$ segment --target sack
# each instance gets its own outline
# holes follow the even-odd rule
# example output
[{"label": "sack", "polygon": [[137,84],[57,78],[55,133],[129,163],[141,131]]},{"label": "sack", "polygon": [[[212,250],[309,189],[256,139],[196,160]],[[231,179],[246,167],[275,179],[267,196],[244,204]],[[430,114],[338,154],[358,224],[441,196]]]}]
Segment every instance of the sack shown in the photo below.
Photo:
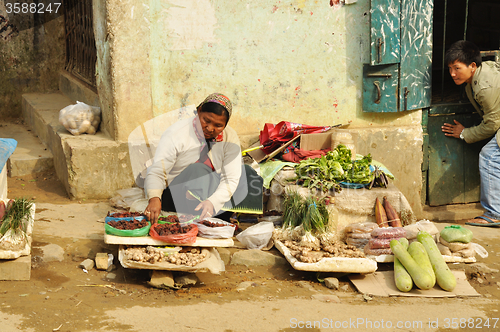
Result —
[{"label": "sack", "polygon": [[137,187],[133,187],[116,191],[117,195],[110,199],[110,204],[116,208],[120,208],[128,210],[132,205],[136,201],[140,199],[144,199],[144,189]]},{"label": "sack", "polygon": [[221,239],[232,238],[234,234],[235,228],[236,230],[236,225],[222,220],[218,218],[206,218],[206,220],[212,223],[221,224],[225,226],[210,227],[203,224],[199,221],[195,222],[198,228],[198,232],[201,237],[208,238]]},{"label": "sack", "polygon": [[160,236],[157,232],[155,228],[162,224],[155,223],[151,226],[149,231],[149,235],[154,239],[170,244],[192,244],[196,242],[197,235],[198,233],[198,229],[197,225],[193,225],[192,229],[186,233],[170,235]]},{"label": "sack", "polygon": [[248,228],[236,236],[239,241],[249,249],[261,249],[265,247],[268,243],[272,236],[274,226],[272,222],[261,222],[257,224]]},{"label": "sack", "polygon": [[461,250],[468,249],[472,248],[472,243],[451,242],[448,242],[441,237],[439,237],[439,243],[449,248],[451,252],[456,252]]},{"label": "sack", "polygon": [[473,235],[472,231],[463,227],[459,225],[452,225],[450,226],[446,226],[440,233],[440,237],[441,237],[446,241],[450,243],[453,242],[457,242],[468,243],[472,241]]},{"label": "sack", "polygon": [[94,107],[77,101],[77,104],[68,106],[60,110],[59,115],[59,121],[72,135],[78,135],[86,133],[89,134],[94,134],[97,132],[101,119],[101,111],[99,107]]}]

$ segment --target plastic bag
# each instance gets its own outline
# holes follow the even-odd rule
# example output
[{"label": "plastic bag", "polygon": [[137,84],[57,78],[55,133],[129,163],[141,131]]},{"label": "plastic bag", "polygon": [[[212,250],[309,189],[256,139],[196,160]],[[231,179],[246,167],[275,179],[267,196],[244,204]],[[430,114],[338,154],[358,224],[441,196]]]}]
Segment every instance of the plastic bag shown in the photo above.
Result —
[{"label": "plastic bag", "polygon": [[345,232],[348,233],[371,233],[374,229],[378,228],[378,224],[371,222],[360,222],[358,223],[354,223],[349,225],[345,227]]},{"label": "plastic bag", "polygon": [[457,242],[468,243],[472,241],[473,235],[472,231],[463,227],[459,225],[452,225],[450,226],[446,226],[440,233],[440,237],[444,239],[446,241],[451,243],[452,242]]},{"label": "plastic bag", "polygon": [[261,249],[265,247],[268,243],[272,236],[274,226],[272,222],[261,222],[257,224],[248,228],[236,236],[239,241],[249,249]]},{"label": "plastic bag", "polygon": [[94,134],[97,132],[101,119],[101,111],[99,107],[91,106],[81,102],[77,101],[78,104],[70,105],[60,110],[59,115],[59,121],[72,135],[78,135],[86,133],[89,134]]},{"label": "plastic bag", "polygon": [[372,255],[376,256],[381,255],[391,255],[393,254],[391,249],[390,248],[376,249],[372,249],[368,243],[364,248],[364,253],[367,255]]},{"label": "plastic bag", "polygon": [[123,220],[130,221],[134,219],[139,220],[144,220],[144,217],[126,218],[115,218],[105,217],[105,233],[118,236],[129,237],[136,237],[147,236],[151,226],[151,224],[148,220],[148,225],[144,227],[132,230],[123,230],[112,227],[108,222]]},{"label": "plastic bag", "polygon": [[354,238],[348,237],[346,238],[346,242],[348,245],[352,245],[358,248],[358,249],[362,249],[368,244],[369,240],[370,239],[360,238]]},{"label": "plastic bag", "polygon": [[191,225],[194,227],[186,233],[177,234],[161,236],[158,233],[155,228],[161,225],[157,223],[150,227],[149,235],[154,239],[170,244],[192,244],[196,242],[198,231],[198,227],[195,225]]},{"label": "plastic bag", "polygon": [[231,238],[233,237],[235,229],[236,229],[236,225],[222,220],[218,218],[206,218],[206,220],[212,223],[221,224],[225,226],[210,227],[203,224],[199,221],[195,222],[198,228],[199,237],[220,239]]},{"label": "plastic bag", "polygon": [[472,243],[472,246],[476,253],[482,258],[487,258],[488,256],[488,251],[482,246],[476,243]]},{"label": "plastic bag", "polygon": [[402,227],[406,230],[407,234],[407,239],[414,239],[416,238],[419,231],[425,231],[431,235],[434,235],[439,233],[439,231],[433,222],[429,221],[430,220],[423,219],[414,224],[409,225]]},{"label": "plastic bag", "polygon": [[371,236],[374,238],[384,238],[389,239],[406,237],[406,230],[402,227],[384,227],[380,228],[377,228],[372,231]]}]

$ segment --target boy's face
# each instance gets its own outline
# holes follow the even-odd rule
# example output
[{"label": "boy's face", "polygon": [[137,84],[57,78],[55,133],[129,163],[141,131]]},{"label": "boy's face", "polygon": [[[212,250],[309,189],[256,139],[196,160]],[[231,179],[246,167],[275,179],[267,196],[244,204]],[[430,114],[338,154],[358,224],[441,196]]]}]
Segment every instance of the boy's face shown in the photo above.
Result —
[{"label": "boy's face", "polygon": [[460,85],[464,83],[472,83],[472,78],[477,68],[476,64],[477,63],[473,62],[468,66],[463,63],[456,60],[456,61],[448,65],[450,74],[456,85]]}]

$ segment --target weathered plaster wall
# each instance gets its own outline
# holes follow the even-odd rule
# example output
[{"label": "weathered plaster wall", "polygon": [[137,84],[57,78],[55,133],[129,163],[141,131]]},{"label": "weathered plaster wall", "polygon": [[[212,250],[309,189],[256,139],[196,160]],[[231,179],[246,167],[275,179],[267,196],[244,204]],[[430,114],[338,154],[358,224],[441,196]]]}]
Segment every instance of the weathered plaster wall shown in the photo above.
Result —
[{"label": "weathered plaster wall", "polygon": [[[265,122],[275,123],[284,120],[314,125],[347,124],[366,133],[367,147],[377,144],[377,159],[388,164],[399,180],[397,184],[419,214],[421,182],[421,111],[392,114],[363,113],[361,101],[363,63],[369,63],[369,0],[359,0],[354,4],[332,6],[329,0],[292,0],[287,2],[262,0],[247,1],[211,0],[93,0],[106,4],[106,32],[102,31],[98,43],[109,43],[110,79],[102,85],[99,91],[105,90],[114,123],[114,139],[126,140],[133,129],[151,118],[187,105],[198,104],[207,94],[218,91],[227,94],[233,101],[235,112],[229,123],[239,134],[244,147],[256,140]],[[395,159],[393,153],[404,151],[404,157]],[[99,73],[106,72],[98,68]]]},{"label": "weathered plaster wall", "polygon": [[139,125],[152,118],[151,93],[150,79],[151,80],[149,57],[150,43],[149,1],[123,0],[93,0],[94,20],[94,27],[97,50],[97,86],[103,112],[104,129],[116,140],[126,141],[130,133]]},{"label": "weathered plaster wall", "polygon": [[[29,92],[46,92],[58,90],[59,72],[64,66],[65,56],[64,23],[61,9],[56,13],[35,14],[23,13],[18,14],[8,13],[7,3],[15,3],[15,1],[0,0],[0,119],[21,117],[21,94]],[[54,1],[39,1],[40,4],[47,4]]]}]

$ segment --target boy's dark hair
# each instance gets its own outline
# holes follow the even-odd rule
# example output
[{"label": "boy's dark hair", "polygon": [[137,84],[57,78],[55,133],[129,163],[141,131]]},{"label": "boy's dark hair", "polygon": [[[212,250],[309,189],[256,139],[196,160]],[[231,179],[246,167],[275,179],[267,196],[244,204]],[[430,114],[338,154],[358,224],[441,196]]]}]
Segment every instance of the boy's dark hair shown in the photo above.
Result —
[{"label": "boy's dark hair", "polygon": [[475,62],[478,68],[481,65],[482,61],[479,48],[473,43],[469,41],[461,40],[452,44],[445,54],[445,62],[448,66],[456,61],[458,61],[468,66],[473,62]]},{"label": "boy's dark hair", "polygon": [[199,111],[204,112],[209,112],[218,115],[224,115],[226,118],[226,126],[229,119],[229,114],[225,107],[217,103],[212,102],[208,102],[204,104],[199,108]]}]

